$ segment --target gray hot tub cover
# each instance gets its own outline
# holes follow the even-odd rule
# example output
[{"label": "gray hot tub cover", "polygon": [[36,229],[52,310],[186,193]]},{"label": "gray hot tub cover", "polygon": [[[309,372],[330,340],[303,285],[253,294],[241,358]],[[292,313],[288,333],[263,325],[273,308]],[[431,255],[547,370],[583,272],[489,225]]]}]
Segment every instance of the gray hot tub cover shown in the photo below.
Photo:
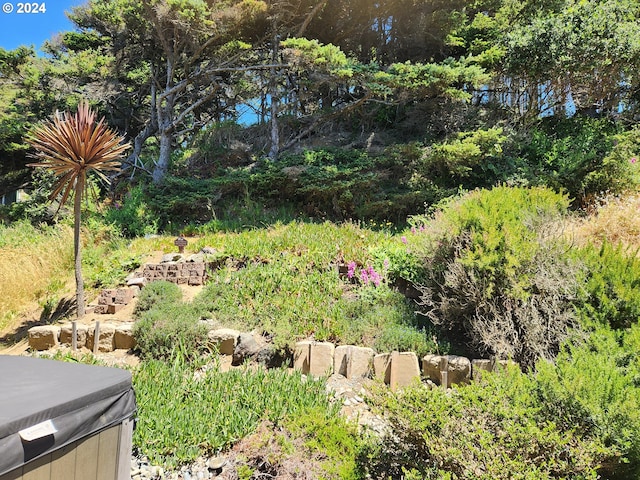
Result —
[{"label": "gray hot tub cover", "polygon": [[[122,369],[56,361],[36,358],[0,355],[0,475],[9,472],[33,459],[56,450],[70,443],[132,418],[136,410],[135,398],[130,372]],[[49,420],[53,423],[54,433],[27,442],[20,436],[20,432]]]}]

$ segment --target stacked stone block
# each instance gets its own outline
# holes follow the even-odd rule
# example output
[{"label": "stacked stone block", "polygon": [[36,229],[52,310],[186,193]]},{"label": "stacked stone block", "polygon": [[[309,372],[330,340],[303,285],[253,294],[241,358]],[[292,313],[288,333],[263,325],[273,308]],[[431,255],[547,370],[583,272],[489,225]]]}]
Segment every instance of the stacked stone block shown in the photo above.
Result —
[{"label": "stacked stone block", "polygon": [[178,284],[199,285],[203,285],[206,279],[206,275],[207,265],[203,262],[168,262],[157,264],[146,264],[143,271],[143,277],[148,282],[163,280]]},{"label": "stacked stone block", "polygon": [[120,310],[134,299],[136,294],[136,290],[132,288],[118,288],[114,289],[103,289],[97,300],[97,305],[92,305],[93,312],[97,314],[113,314]]}]

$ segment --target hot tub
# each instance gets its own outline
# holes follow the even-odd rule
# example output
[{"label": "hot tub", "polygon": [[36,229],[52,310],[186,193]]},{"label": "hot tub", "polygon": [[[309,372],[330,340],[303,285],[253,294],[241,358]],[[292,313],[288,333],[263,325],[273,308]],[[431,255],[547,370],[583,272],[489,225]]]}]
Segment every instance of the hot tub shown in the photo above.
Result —
[{"label": "hot tub", "polygon": [[131,446],[133,423],[136,407],[130,372],[122,369],[26,357],[0,355],[0,480],[130,480]]}]

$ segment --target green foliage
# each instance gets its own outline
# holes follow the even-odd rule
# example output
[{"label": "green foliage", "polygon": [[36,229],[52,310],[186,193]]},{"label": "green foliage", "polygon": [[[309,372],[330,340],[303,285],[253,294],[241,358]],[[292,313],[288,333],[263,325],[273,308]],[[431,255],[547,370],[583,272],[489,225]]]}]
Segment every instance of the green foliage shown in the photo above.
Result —
[{"label": "green foliage", "polygon": [[615,329],[623,329],[637,323],[640,316],[640,297],[637,290],[640,285],[640,262],[635,251],[627,251],[620,245],[615,247],[605,242],[600,248],[588,246],[579,250],[577,254],[586,265],[586,280],[578,304],[578,310],[582,324],[587,326],[597,323],[610,326]]},{"label": "green foliage", "polygon": [[527,478],[535,479],[570,478],[578,479],[597,478],[596,468],[603,462],[615,457],[617,452],[596,435],[558,423],[544,414],[544,407],[536,397],[536,380],[513,367],[502,373],[483,375],[483,381],[450,391],[420,387],[407,388],[395,395],[380,391],[372,402],[381,406],[394,431],[368,466],[376,478],[400,478],[404,472],[411,472],[414,478],[489,479]]},{"label": "green foliage", "polygon": [[323,471],[322,478],[331,479],[348,479],[355,480],[363,478],[357,460],[365,449],[366,437],[362,438],[354,424],[349,424],[343,417],[335,415],[325,407],[316,407],[304,412],[298,416],[288,418],[284,425],[294,436],[303,438],[305,447],[313,457],[321,457],[319,468]]},{"label": "green foliage", "polygon": [[[554,239],[556,226],[568,204],[566,197],[541,188],[532,189],[499,187],[492,190],[479,190],[444,204],[423,234],[427,239],[407,244],[422,260],[427,271],[426,280],[421,288],[423,311],[435,324],[451,332],[452,339],[471,345],[473,353],[511,358],[525,365],[530,365],[538,358],[552,358],[571,327],[576,324],[572,303],[577,292],[576,274],[578,269],[564,254],[564,250]],[[552,324],[546,318],[555,318]]]},{"label": "green foliage", "polygon": [[558,356],[555,365],[544,362],[538,365],[536,377],[536,394],[547,419],[554,421],[558,427],[568,430],[572,429],[584,435],[596,438],[613,454],[602,465],[601,474],[606,478],[637,478],[640,473],[640,391],[640,327],[636,321],[629,329],[615,331],[606,325],[597,326],[586,340],[568,344]]},{"label": "green foliage", "polygon": [[[638,183],[636,168],[630,161],[632,156],[626,157],[626,153],[631,153],[633,134],[631,133],[616,137],[617,129],[616,125],[606,120],[597,120],[581,117],[575,117],[570,119],[560,120],[551,119],[543,122],[539,128],[532,130],[529,140],[521,144],[522,154],[529,169],[533,182],[537,178],[541,183],[559,191],[565,191],[576,205],[582,205],[605,193],[619,193]],[[622,144],[614,148],[614,144],[621,141]]]},{"label": "green foliage", "polygon": [[134,336],[136,340],[136,349],[142,358],[153,358],[157,359],[168,358],[179,350],[189,357],[208,351],[207,338],[208,328],[199,322],[199,318],[196,312],[187,304],[180,302],[170,302],[164,299],[162,303],[143,313],[134,325]]},{"label": "green foliage", "polygon": [[134,326],[134,335],[136,339],[137,348],[142,358],[168,358],[178,351],[188,356],[192,356],[207,350],[207,327],[199,323],[199,317],[191,306],[182,302],[182,292],[176,284],[164,281],[157,281],[151,283],[143,289],[136,304],[134,314],[138,319]]},{"label": "green foliage", "polygon": [[480,66],[450,58],[440,63],[416,63],[408,62],[391,64],[387,70],[381,70],[373,75],[369,88],[380,95],[387,96],[400,91],[406,95],[417,98],[442,96],[459,100],[469,100],[472,96],[461,86],[466,85],[480,86],[489,78]]},{"label": "green foliage", "polygon": [[156,281],[152,282],[143,289],[138,297],[134,311],[135,316],[140,317],[143,313],[163,304],[171,304],[180,303],[182,299],[182,292],[179,286],[174,283],[166,281]]},{"label": "green foliage", "polygon": [[23,219],[28,219],[32,224],[36,226],[43,223],[52,224],[55,211],[55,207],[50,206],[50,201],[49,197],[53,189],[55,178],[55,174],[43,169],[37,169],[32,175],[31,190],[27,199],[10,205],[8,218],[12,221]]},{"label": "green foliage", "polygon": [[325,418],[335,418],[337,411],[329,405],[324,383],[284,370],[243,370],[237,369],[224,373],[220,372],[211,358],[196,359],[194,363],[188,363],[183,355],[175,354],[166,360],[145,360],[133,375],[138,407],[138,424],[134,434],[134,445],[154,463],[175,466],[194,461],[199,455],[213,454],[232,445],[239,439],[253,432],[260,422],[266,419],[279,426],[288,419],[304,415],[308,411],[324,412]]},{"label": "green foliage", "polygon": [[93,288],[108,288],[122,285],[126,276],[140,266],[142,255],[130,250],[117,227],[112,224],[105,224],[103,219],[96,213],[87,216],[83,231],[86,244],[83,257],[83,270],[85,274],[86,286]]},{"label": "green foliage", "polygon": [[421,165],[418,170],[419,174],[444,188],[455,188],[460,186],[467,189],[486,186],[491,186],[506,179],[509,172],[505,167],[506,162],[503,156],[502,145],[506,139],[502,128],[492,128],[486,130],[480,129],[468,132],[460,132],[452,139],[448,141],[431,145],[426,151]]},{"label": "green foliage", "polygon": [[427,354],[432,353],[447,354],[450,348],[448,343],[438,340],[438,335],[435,328],[421,327],[395,323],[388,323],[382,326],[382,330],[376,339],[373,347],[378,352],[391,352],[395,351],[406,352],[415,352],[420,359]]},{"label": "green foliage", "polygon": [[158,230],[158,220],[156,212],[150,208],[148,199],[142,187],[134,186],[126,195],[122,202],[116,202],[111,207],[106,210],[104,217],[107,222],[115,224],[122,232],[127,237],[143,236],[147,234],[155,234]]}]

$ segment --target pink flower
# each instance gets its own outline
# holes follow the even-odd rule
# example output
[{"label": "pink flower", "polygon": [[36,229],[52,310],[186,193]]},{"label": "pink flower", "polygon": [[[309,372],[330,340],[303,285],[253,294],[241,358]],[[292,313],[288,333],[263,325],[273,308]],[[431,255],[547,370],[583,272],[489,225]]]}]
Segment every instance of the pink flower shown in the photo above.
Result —
[{"label": "pink flower", "polygon": [[417,231],[415,227],[412,227],[411,229],[411,233],[414,234],[416,234]]},{"label": "pink flower", "polygon": [[353,278],[355,274],[356,264],[354,261],[352,261],[348,263],[348,267],[347,276],[350,280],[351,279]]},{"label": "pink flower", "polygon": [[406,236],[402,236],[401,239],[402,243],[407,244],[408,241],[407,240]]},{"label": "pink flower", "polygon": [[637,158],[635,157],[633,157],[629,160],[631,164],[635,164],[637,162]]}]

